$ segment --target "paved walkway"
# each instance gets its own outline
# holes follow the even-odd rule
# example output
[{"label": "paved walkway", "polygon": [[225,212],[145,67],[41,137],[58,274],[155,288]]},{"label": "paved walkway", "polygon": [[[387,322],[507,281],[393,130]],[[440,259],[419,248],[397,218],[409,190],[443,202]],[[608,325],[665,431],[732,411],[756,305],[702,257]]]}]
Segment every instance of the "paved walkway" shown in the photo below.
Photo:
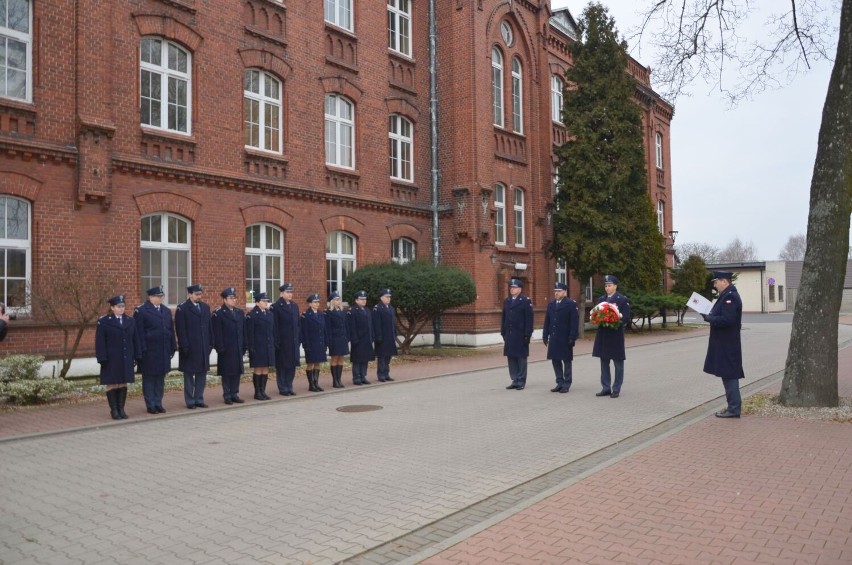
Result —
[{"label": "paved walkway", "polygon": [[[707,330],[686,333],[660,333],[631,338],[627,380],[620,400],[594,399],[596,360],[586,355],[591,343],[579,344],[574,387],[569,395],[550,394],[550,363],[533,363],[526,392],[503,391],[508,379],[499,349],[466,358],[399,365],[392,372],[400,382],[312,394],[225,407],[214,389],[208,396],[208,411],[182,409],[180,393],[170,393],[166,416],[146,416],[139,397],[128,421],[112,422],[102,402],[21,410],[0,415],[0,476],[0,563],[439,563],[852,563],[852,425],[753,417],[724,421],[707,416],[720,407],[721,386],[717,379],[699,375]],[[747,326],[746,392],[772,385],[783,367],[789,323]],[[840,355],[842,395],[852,392],[852,347]],[[374,404],[385,409],[355,416],[334,411],[341,404]],[[543,347],[535,345],[532,361],[544,357]],[[852,328],[842,328],[841,340],[852,340]],[[80,433],[54,434],[70,428],[83,428]]]}]

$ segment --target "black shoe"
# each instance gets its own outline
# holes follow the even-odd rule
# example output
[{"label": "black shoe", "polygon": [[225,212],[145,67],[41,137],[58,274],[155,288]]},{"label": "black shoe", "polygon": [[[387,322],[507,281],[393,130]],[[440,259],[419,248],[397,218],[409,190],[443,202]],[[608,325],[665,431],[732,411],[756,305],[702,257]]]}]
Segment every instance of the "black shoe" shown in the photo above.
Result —
[{"label": "black shoe", "polygon": [[161,406],[157,407],[156,408],[157,413],[166,413],[166,410]]},{"label": "black shoe", "polygon": [[618,398],[620,394],[619,392],[612,392],[610,395],[611,398]]},{"label": "black shoe", "polygon": [[515,390],[524,390],[525,387],[523,386],[517,386],[513,388],[515,388]]},{"label": "black shoe", "polygon": [[289,391],[287,394],[290,396],[296,396],[296,393],[292,391]]},{"label": "black shoe", "polygon": [[562,387],[558,392],[561,393],[567,393],[569,392],[569,388]]},{"label": "black shoe", "polygon": [[550,392],[561,392],[562,388],[560,385],[557,385],[557,386],[551,389],[550,388]]},{"label": "black shoe", "polygon": [[187,408],[190,409],[195,409],[196,407],[196,405],[187,405]]},{"label": "black shoe", "polygon": [[373,383],[365,379],[362,379],[361,384],[364,385],[369,385]]},{"label": "black shoe", "polygon": [[195,405],[195,407],[204,408],[208,408],[208,406],[206,403],[202,402]]},{"label": "black shoe", "polygon": [[232,399],[234,403],[241,404],[245,402],[244,400],[238,397],[235,397]]},{"label": "black shoe", "polygon": [[229,398],[230,399],[225,399],[224,402],[227,405],[231,405],[235,402],[233,400]]},{"label": "black shoe", "polygon": [[740,414],[731,413],[726,410],[719,412],[715,413],[715,416],[719,418],[740,418]]},{"label": "black shoe", "polygon": [[290,393],[286,391],[283,392],[279,391],[279,395],[282,396],[288,396]]},{"label": "black shoe", "polygon": [[612,393],[609,391],[603,391],[596,393],[596,395],[594,396],[598,397],[611,396]]},{"label": "black shoe", "polygon": [[157,408],[147,408],[147,413],[152,414],[156,414],[159,412],[155,409]]},{"label": "black shoe", "polygon": [[517,388],[518,387],[514,384],[512,384],[506,387],[507,390],[512,390]]},{"label": "black shoe", "polygon": [[360,386],[363,384],[360,380],[358,381],[353,381],[353,385]]},{"label": "black shoe", "polygon": [[386,382],[392,381],[396,380],[390,377],[385,378]]}]

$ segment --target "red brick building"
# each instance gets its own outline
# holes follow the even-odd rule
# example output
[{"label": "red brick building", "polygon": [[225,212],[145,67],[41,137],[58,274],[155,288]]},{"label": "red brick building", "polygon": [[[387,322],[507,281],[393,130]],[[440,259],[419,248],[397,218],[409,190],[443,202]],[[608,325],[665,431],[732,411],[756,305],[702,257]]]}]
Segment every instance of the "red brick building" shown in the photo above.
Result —
[{"label": "red brick building", "polygon": [[[20,308],[20,316],[3,349],[55,354],[60,334],[39,320],[28,318],[26,304],[14,304],[20,289],[50,277],[69,259],[98,272],[110,272],[120,283],[116,289],[142,301],[145,288],[163,283],[170,306],[184,300],[187,283],[203,283],[208,303],[218,304],[218,291],[225,286],[276,292],[282,279],[295,283],[298,296],[340,287],[347,272],[369,263],[431,257],[438,246],[441,262],[465,268],[476,278],[479,294],[476,304],[445,317],[443,331],[472,343],[497,329],[506,279],[520,275],[537,306],[544,307],[556,276],[566,276],[546,254],[555,168],[552,148],[567,137],[555,107],[562,103],[561,76],[570,63],[565,49],[575,30],[567,9],[552,13],[549,1],[443,0],[436,2],[437,201],[433,197],[428,0],[302,0],[6,0],[6,14],[0,14],[0,124],[0,203],[3,301]],[[646,122],[650,194],[660,206],[661,232],[672,229],[669,127],[673,109],[650,89],[649,70],[630,60]]]}]

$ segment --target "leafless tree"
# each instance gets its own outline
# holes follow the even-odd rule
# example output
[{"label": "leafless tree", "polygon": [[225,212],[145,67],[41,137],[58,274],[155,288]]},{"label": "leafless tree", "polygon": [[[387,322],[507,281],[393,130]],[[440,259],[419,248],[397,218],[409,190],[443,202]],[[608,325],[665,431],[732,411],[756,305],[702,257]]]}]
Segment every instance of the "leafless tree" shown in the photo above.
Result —
[{"label": "leafless tree", "polygon": [[720,251],[718,258],[718,263],[734,263],[755,261],[759,260],[754,242],[744,242],[736,236],[725,248]]},{"label": "leafless tree", "polygon": [[[785,84],[819,60],[833,60],[833,67],[824,104],[811,185],[806,250],[780,398],[783,404],[797,406],[838,406],[838,385],[838,318],[842,295],[834,290],[842,286],[849,254],[850,215],[852,210],[852,89],[847,82],[852,70],[852,1],[792,0],[773,4],[783,11],[770,18],[759,37],[746,37],[742,26],[758,6],[753,0],[647,0],[646,19],[637,34],[649,33],[659,49],[654,76],[671,99],[682,93],[697,78],[707,79],[734,103],[766,88]],[[739,78],[731,83],[726,81],[728,69],[735,70]]]},{"label": "leafless tree", "polygon": [[806,248],[806,238],[804,234],[795,234],[797,235],[790,236],[787,242],[781,250],[779,254],[779,259],[786,261],[801,261],[804,259]]},{"label": "leafless tree", "polygon": [[688,243],[678,244],[675,246],[677,255],[683,260],[687,259],[691,256],[697,256],[701,258],[705,264],[711,264],[719,262],[720,249],[714,245],[703,242],[686,242]]}]

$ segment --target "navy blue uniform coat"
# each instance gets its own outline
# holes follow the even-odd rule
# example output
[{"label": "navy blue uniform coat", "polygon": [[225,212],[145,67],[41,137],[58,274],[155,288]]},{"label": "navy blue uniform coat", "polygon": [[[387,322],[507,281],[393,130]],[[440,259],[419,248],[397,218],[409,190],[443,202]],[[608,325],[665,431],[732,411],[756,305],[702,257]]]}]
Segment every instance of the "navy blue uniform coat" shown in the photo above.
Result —
[{"label": "navy blue uniform coat", "polygon": [[136,308],[133,316],[136,323],[136,329],[143,344],[143,352],[141,361],[139,365],[139,372],[146,376],[163,376],[171,370],[171,360],[177,348],[171,310],[162,304],[159,309],[148,300]]},{"label": "navy blue uniform coat", "polygon": [[720,295],[707,316],[707,320],[710,324],[710,333],[708,347],[704,367],[704,372],[726,379],[740,379],[745,377],[742,363],[741,330],[742,306],[741,299],[735,286],[729,285]]},{"label": "navy blue uniform coat", "polygon": [[256,305],[245,317],[245,340],[249,355],[249,367],[269,367],[275,365],[275,335],[274,314],[268,310],[264,311]]},{"label": "navy blue uniform coat", "polygon": [[218,363],[217,369],[220,376],[229,376],[242,375],[244,369],[243,356],[245,352],[244,335],[244,310],[237,308],[230,309],[224,306],[216,308],[212,316],[212,321],[214,341],[214,347],[217,351]]},{"label": "navy blue uniform coat", "polygon": [[374,306],[372,313],[372,319],[374,335],[375,349],[375,355],[378,357],[391,357],[398,354],[396,339],[397,334],[396,329],[396,320],[395,309],[390,304],[386,305],[380,302]]},{"label": "navy blue uniform coat", "polygon": [[598,299],[597,303],[608,302],[615,304],[622,315],[622,322],[618,328],[614,329],[599,327],[597,330],[592,355],[601,359],[616,360],[626,360],[625,345],[625,337],[624,332],[625,325],[629,323],[631,318],[630,307],[627,297],[616,291],[612,296],[603,295]]},{"label": "navy blue uniform coat", "polygon": [[533,332],[534,314],[532,300],[520,293],[516,298],[508,297],[504,300],[501,321],[501,333],[504,343],[503,355],[507,357],[529,357],[529,341]]},{"label": "navy blue uniform coat", "polygon": [[577,303],[573,299],[566,297],[557,304],[556,300],[550,301],[546,312],[542,337],[547,344],[547,359],[566,360],[573,360],[573,345],[579,334],[579,315]]},{"label": "navy blue uniform coat", "polygon": [[349,340],[346,321],[346,316],[342,310],[336,309],[326,309],[326,342],[328,345],[329,355],[334,356],[342,356],[349,353]]},{"label": "navy blue uniform coat", "polygon": [[294,301],[287,303],[282,297],[277,302],[271,305],[269,309],[273,312],[276,331],[276,365],[280,364],[282,368],[292,368],[300,366],[300,314],[298,306]]},{"label": "navy blue uniform coat", "polygon": [[319,310],[315,312],[310,307],[302,314],[300,324],[301,340],[305,353],[305,357],[306,363],[320,363],[327,361],[326,351],[327,347],[326,338],[326,316],[325,312]]},{"label": "navy blue uniform coat", "polygon": [[372,340],[373,338],[372,315],[370,311],[363,307],[355,305],[348,310],[347,315],[347,324],[351,347],[350,359],[352,363],[368,362],[375,359],[375,353]]},{"label": "navy blue uniform coat", "polygon": [[100,384],[106,385],[131,383],[135,381],[134,368],[134,362],[141,356],[143,346],[133,318],[123,314],[121,323],[113,313],[100,317],[97,323],[96,332],[96,358],[100,366]]},{"label": "navy blue uniform coat", "polygon": [[199,302],[197,307],[190,299],[177,307],[175,314],[175,325],[179,348],[179,369],[186,373],[205,373],[209,371],[210,364],[209,359],[213,344],[213,333],[210,308],[205,302]]}]

